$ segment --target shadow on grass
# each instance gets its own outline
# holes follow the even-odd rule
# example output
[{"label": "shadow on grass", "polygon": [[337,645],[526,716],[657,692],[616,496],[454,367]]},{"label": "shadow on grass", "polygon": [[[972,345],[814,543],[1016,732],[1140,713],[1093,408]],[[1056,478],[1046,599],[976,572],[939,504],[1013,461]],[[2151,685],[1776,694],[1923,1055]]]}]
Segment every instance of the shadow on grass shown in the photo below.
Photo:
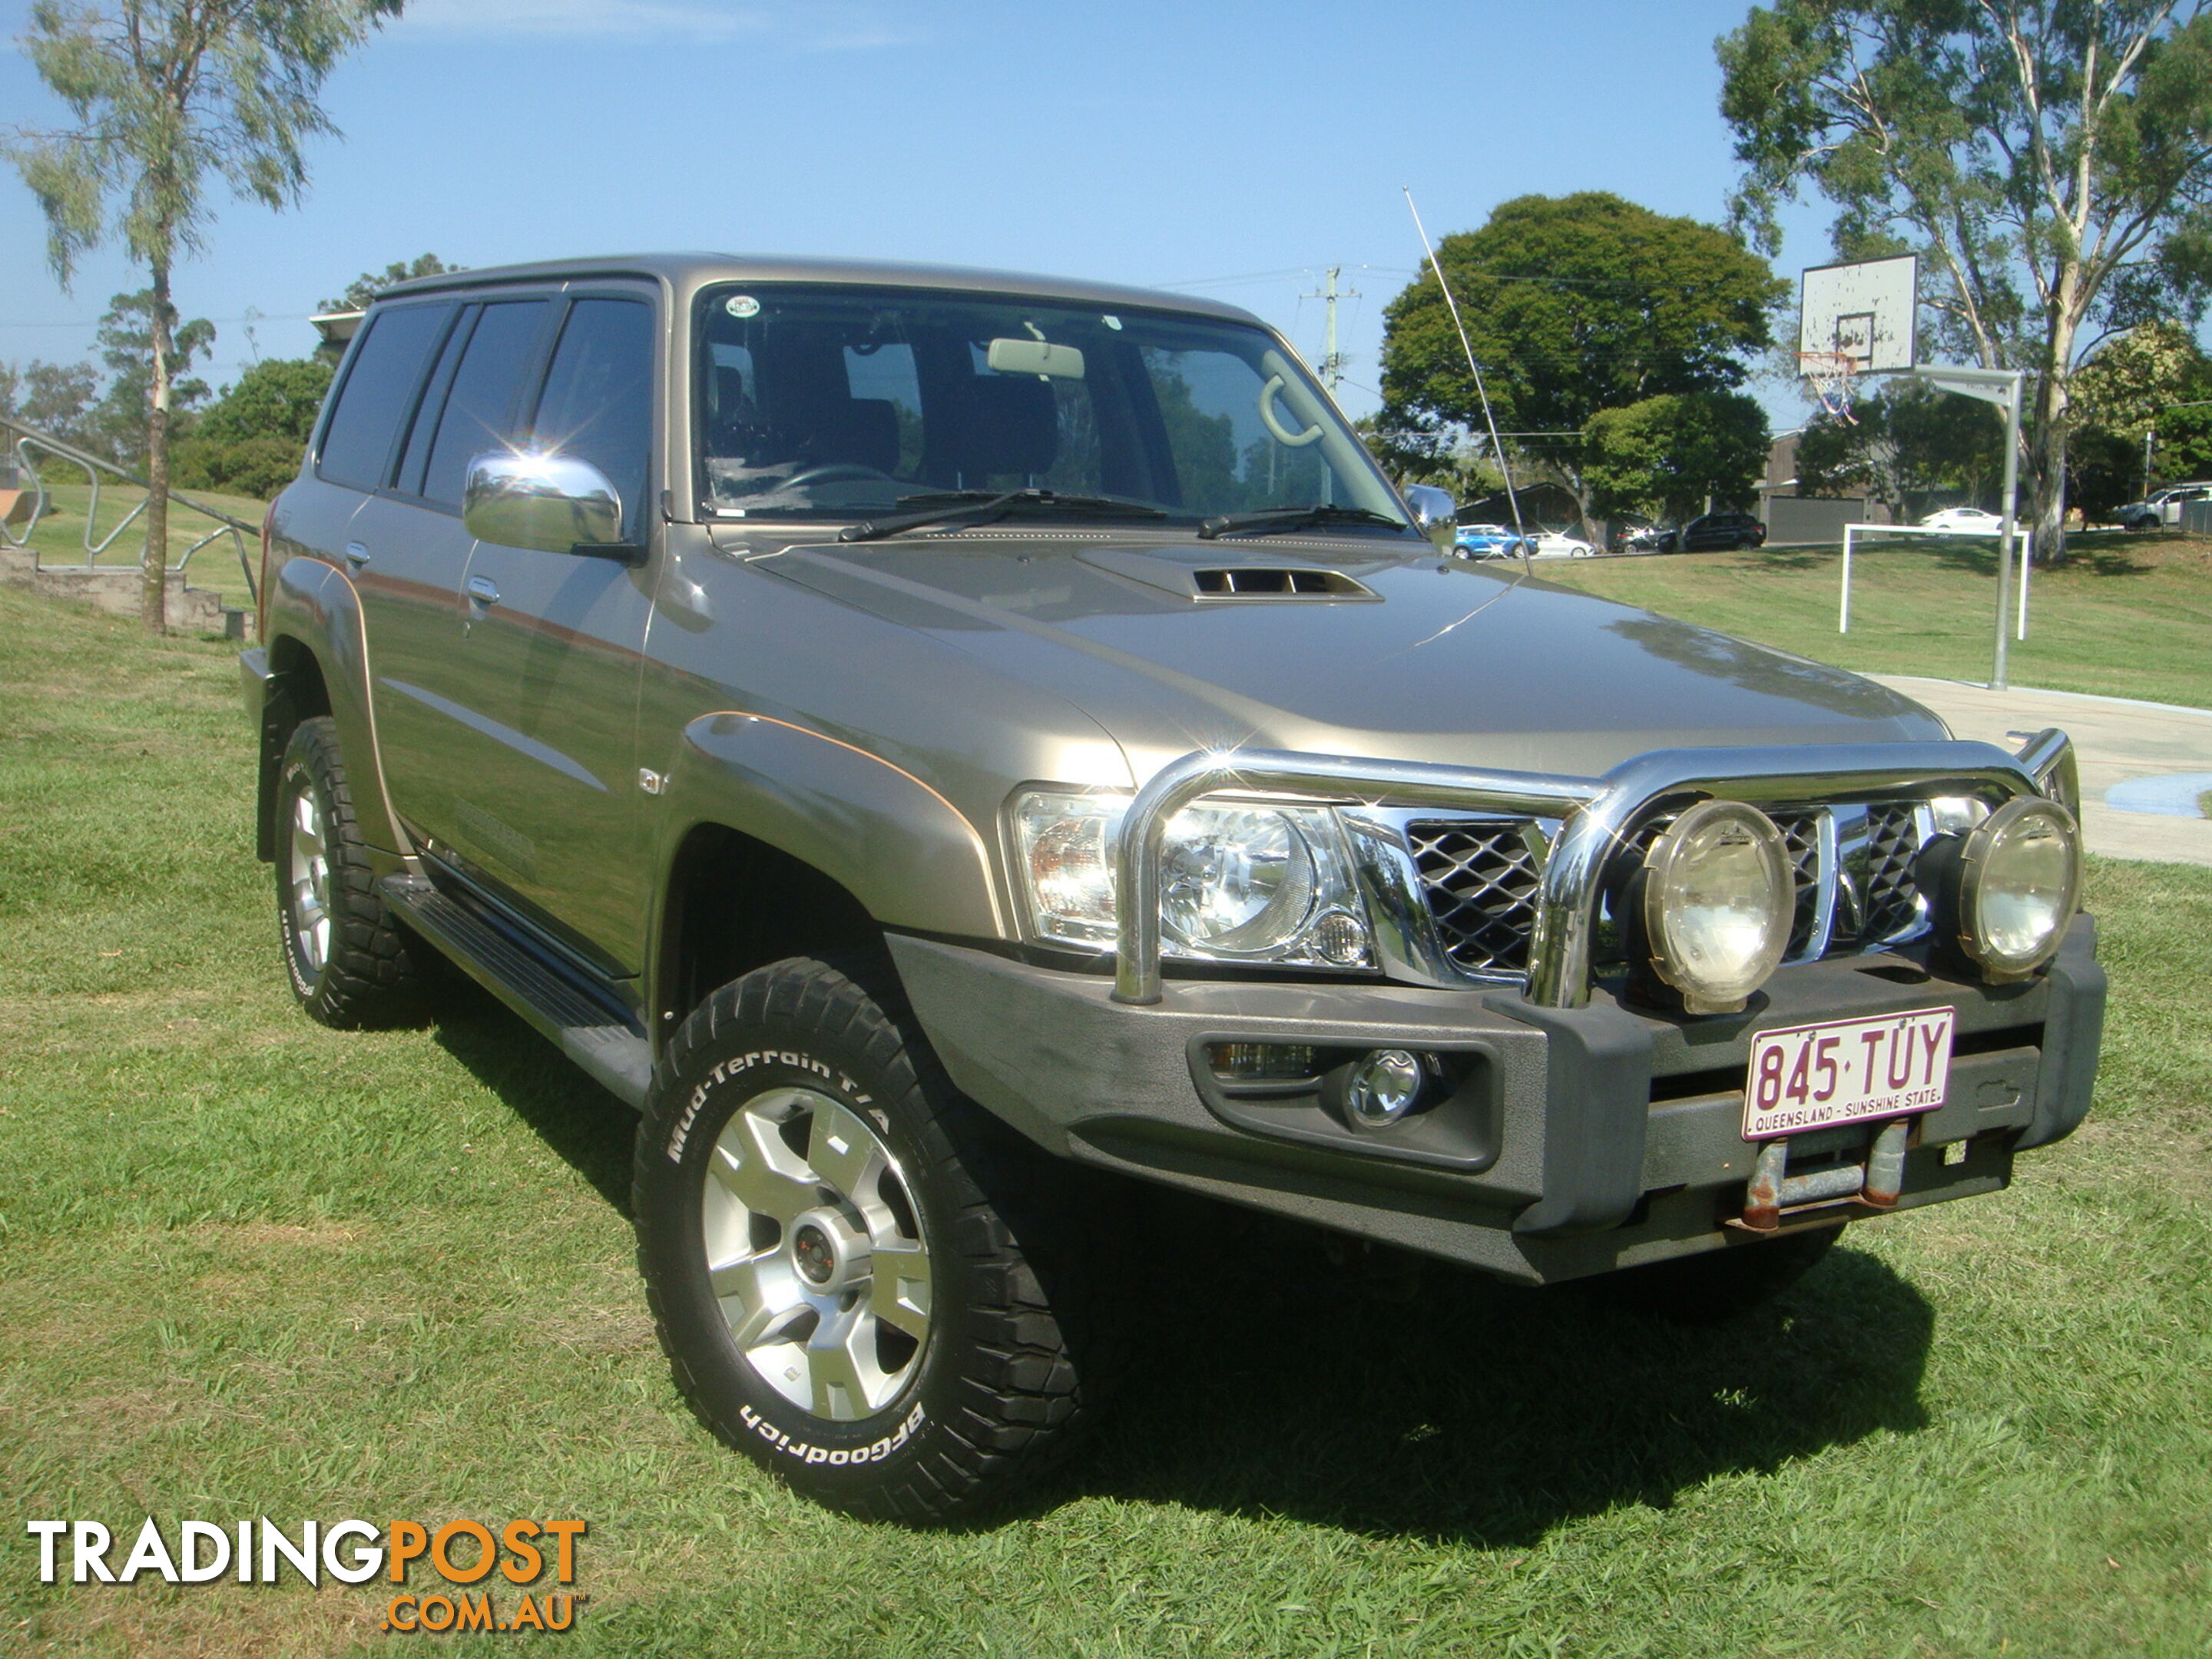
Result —
[{"label": "shadow on grass", "polygon": [[1917,1394],[1934,1328],[1933,1308],[1877,1259],[1846,1248],[1773,1305],[1720,1328],[1691,1328],[1609,1308],[1574,1290],[1519,1291],[1431,1267],[1416,1299],[1402,1305],[1350,1300],[1326,1271],[1265,1247],[1218,1270],[1177,1274],[1182,1288],[1156,1297],[1141,1339],[1141,1366],[1100,1437],[1061,1480],[1079,1492],[1267,1516],[1284,1516],[1371,1533],[1510,1547],[1532,1546],[1560,1522],[1626,1504],[1662,1508],[1717,1474],[1764,1472],[1881,1431],[1913,1431],[1927,1423]]},{"label": "shadow on grass", "polygon": [[[1777,1304],[1721,1328],[1690,1328],[1601,1305],[1576,1290],[1519,1291],[1431,1263],[1412,1301],[1389,1302],[1329,1258],[1326,1235],[1218,1208],[1139,1202],[1124,1212],[1141,1255],[1135,1367],[1111,1417],[1062,1471],[1014,1505],[973,1522],[982,1531],[1087,1495],[1304,1520],[1370,1533],[1520,1548],[1564,1521],[1626,1504],[1660,1508],[1718,1474],[1765,1471],[1882,1431],[1912,1431],[1926,1424],[1917,1393],[1935,1325],[1932,1307],[1875,1258],[1845,1248]],[[627,1218],[633,1115],[485,993],[459,985],[441,993],[434,1037]]]},{"label": "shadow on grass", "polygon": [[440,984],[433,1039],[493,1092],[559,1157],[574,1169],[608,1204],[627,1219],[631,1217],[631,1158],[636,1116],[504,1006],[457,973],[452,985]]}]

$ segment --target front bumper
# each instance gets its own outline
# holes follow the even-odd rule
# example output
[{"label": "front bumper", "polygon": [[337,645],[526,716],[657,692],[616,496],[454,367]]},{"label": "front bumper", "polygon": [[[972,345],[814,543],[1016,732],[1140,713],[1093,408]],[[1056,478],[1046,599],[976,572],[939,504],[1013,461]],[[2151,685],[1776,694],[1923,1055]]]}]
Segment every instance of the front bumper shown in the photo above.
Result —
[{"label": "front bumper", "polygon": [[[1601,990],[1580,1008],[1538,1007],[1517,991],[1435,990],[1402,985],[1168,981],[1157,1004],[1117,1003],[1110,979],[1041,968],[938,941],[894,936],[891,949],[920,1020],[957,1086],[1047,1148],[1080,1160],[1462,1263],[1517,1282],[1547,1283],[1719,1247],[1750,1236],[1737,1228],[1756,1149],[1741,1137],[1744,1067],[1757,1030],[1951,1006],[1958,1016],[1947,1103],[1914,1120],[1898,1208],[1996,1191],[2008,1183],[2014,1152],[2067,1135],[2087,1113],[2098,1056],[2106,984],[2086,916],[2044,974],[2003,988],[1947,977],[1902,952],[1831,959],[1782,969],[1741,1015],[1684,1021],[1627,1007]],[[1206,1060],[1210,1044],[1281,1042],[1349,1050],[1400,1046],[1447,1056],[1455,1085],[1445,1103],[1381,1131],[1356,1127],[1321,1094],[1224,1085]],[[1869,1211],[1848,1200],[1789,1213],[1784,1225],[1825,1225]]]}]

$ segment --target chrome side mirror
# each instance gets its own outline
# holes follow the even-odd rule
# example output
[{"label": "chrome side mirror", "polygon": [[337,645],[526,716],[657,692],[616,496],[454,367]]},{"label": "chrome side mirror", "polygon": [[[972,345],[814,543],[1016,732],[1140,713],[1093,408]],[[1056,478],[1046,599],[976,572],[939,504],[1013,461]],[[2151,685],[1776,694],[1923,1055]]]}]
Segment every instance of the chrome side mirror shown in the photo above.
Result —
[{"label": "chrome side mirror", "polygon": [[1450,492],[1433,485],[1413,484],[1406,486],[1402,492],[1407,506],[1412,509],[1416,527],[1441,546],[1449,546],[1455,540],[1457,503]]},{"label": "chrome side mirror", "polygon": [[467,469],[463,497],[463,526],[479,540],[533,550],[604,556],[637,563],[643,548],[623,542],[623,505],[616,488],[595,465],[577,457],[547,453],[498,451],[473,458]]}]

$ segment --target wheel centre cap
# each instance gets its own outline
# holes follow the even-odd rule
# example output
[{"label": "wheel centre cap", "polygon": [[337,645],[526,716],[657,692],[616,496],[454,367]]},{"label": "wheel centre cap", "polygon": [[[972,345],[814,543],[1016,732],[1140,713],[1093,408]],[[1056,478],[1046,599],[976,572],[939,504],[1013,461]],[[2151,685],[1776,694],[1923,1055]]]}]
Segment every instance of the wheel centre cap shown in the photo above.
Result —
[{"label": "wheel centre cap", "polygon": [[843,1290],[857,1278],[865,1277],[869,1253],[866,1236],[857,1232],[845,1218],[831,1211],[817,1210],[800,1217],[789,1230],[787,1249],[793,1265],[810,1291],[830,1294]]}]

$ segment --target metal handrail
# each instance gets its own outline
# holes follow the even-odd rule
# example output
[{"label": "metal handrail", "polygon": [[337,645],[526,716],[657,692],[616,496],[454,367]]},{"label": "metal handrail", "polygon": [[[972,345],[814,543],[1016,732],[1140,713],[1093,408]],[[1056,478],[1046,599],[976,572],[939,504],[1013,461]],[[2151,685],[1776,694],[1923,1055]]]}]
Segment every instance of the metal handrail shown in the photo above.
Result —
[{"label": "metal handrail", "polygon": [[1680,749],[1654,751],[1629,760],[1595,780],[1274,751],[1193,752],[1164,768],[1136,794],[1121,823],[1115,854],[1117,896],[1115,1001],[1142,1006],[1161,1000],[1161,872],[1165,830],[1176,813],[1204,796],[1231,792],[1294,792],[1321,801],[1443,807],[1564,820],[1544,868],[1529,954],[1528,999],[1538,1006],[1573,1009],[1587,1005],[1601,875],[1619,839],[1655,801],[1690,792],[1756,804],[1838,799],[2062,793],[2075,768],[2070,740],[2051,729],[2033,736],[2017,756],[1982,742],[1948,741],[1801,747]]},{"label": "metal handrail", "polygon": [[[16,434],[10,447],[32,487],[33,505],[20,536],[10,534],[8,526],[0,522],[0,544],[30,550],[33,570],[96,569],[98,558],[144,511],[151,492],[151,484],[116,464],[3,414],[0,416],[0,426]],[[82,540],[87,558],[82,567],[46,566],[30,540],[48,506],[46,486],[31,453],[34,447],[83,469],[91,483]],[[232,537],[249,597],[258,601],[258,585],[245,537],[258,538],[260,526],[236,519],[173,489],[167,492],[171,501],[216,521],[217,527],[187,548],[170,568],[182,574],[196,553],[225,534]],[[94,540],[102,472],[149,492],[103,537]],[[137,562],[143,566],[143,549]]]}]

